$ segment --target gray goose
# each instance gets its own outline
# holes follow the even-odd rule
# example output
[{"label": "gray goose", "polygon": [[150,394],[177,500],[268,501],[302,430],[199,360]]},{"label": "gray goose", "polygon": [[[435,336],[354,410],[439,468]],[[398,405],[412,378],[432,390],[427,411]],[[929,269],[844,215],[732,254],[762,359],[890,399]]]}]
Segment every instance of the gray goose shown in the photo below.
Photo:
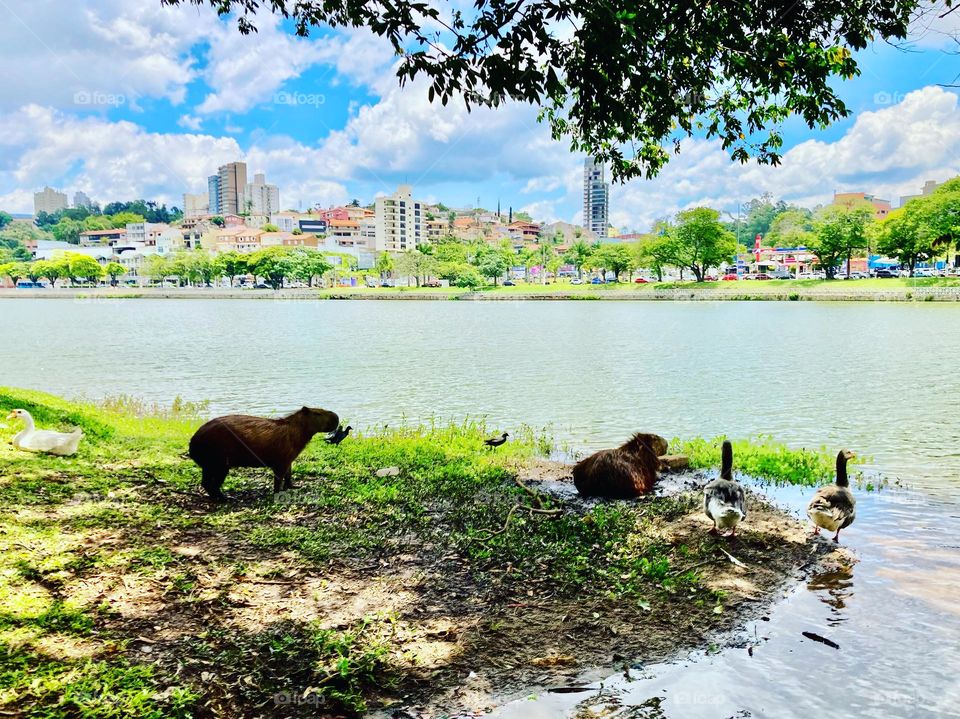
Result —
[{"label": "gray goose", "polygon": [[838,543],[840,530],[852,524],[855,518],[856,499],[850,489],[847,473],[847,462],[855,456],[851,451],[841,450],[836,457],[836,483],[821,487],[814,495],[807,508],[807,514],[815,526],[814,535],[818,535],[821,528],[835,532],[834,541]]},{"label": "gray goose", "polygon": [[706,485],[704,492],[704,512],[715,523],[710,533],[716,535],[722,530],[730,529],[730,536],[735,536],[736,528],[740,521],[746,518],[745,490],[733,479],[732,473],[733,453],[730,441],[724,441],[722,447],[722,460],[720,477]]}]

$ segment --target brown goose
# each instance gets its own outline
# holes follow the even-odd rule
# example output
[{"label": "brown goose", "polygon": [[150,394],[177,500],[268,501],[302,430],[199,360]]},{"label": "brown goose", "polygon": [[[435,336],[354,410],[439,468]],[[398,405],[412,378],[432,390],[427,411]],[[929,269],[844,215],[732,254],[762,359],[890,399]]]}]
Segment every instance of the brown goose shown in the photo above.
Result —
[{"label": "brown goose", "polygon": [[722,460],[720,477],[706,485],[704,492],[704,512],[715,523],[709,533],[717,535],[721,529],[730,529],[730,536],[735,536],[736,527],[746,516],[745,490],[733,479],[732,472],[733,453],[730,441],[724,441],[722,447]]},{"label": "brown goose", "polygon": [[855,518],[856,499],[850,489],[847,473],[847,462],[855,456],[851,451],[841,449],[836,458],[836,480],[834,484],[824,486],[817,490],[808,506],[807,513],[815,527],[814,534],[818,535],[821,528],[836,532],[833,538],[838,543],[840,530],[852,524]]}]

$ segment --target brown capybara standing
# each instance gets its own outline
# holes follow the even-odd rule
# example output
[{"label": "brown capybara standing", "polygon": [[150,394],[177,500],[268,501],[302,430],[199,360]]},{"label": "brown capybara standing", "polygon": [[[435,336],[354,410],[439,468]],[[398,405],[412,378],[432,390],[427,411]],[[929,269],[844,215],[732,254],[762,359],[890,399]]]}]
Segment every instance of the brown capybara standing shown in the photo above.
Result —
[{"label": "brown capybara standing", "polygon": [[577,463],[573,470],[574,483],[581,496],[595,496],[611,498],[632,498],[650,491],[656,481],[660,456],[667,452],[667,441],[659,435],[639,433],[618,448],[601,450]]},{"label": "brown capybara standing", "polygon": [[234,467],[268,467],[274,471],[274,492],[293,488],[291,465],[315,434],[336,431],[339,425],[339,416],[328,410],[305,407],[279,420],[243,415],[230,415],[211,420],[199,428],[190,440],[189,455],[202,469],[202,485],[211,498],[217,501],[225,500],[221,487],[230,469]]}]

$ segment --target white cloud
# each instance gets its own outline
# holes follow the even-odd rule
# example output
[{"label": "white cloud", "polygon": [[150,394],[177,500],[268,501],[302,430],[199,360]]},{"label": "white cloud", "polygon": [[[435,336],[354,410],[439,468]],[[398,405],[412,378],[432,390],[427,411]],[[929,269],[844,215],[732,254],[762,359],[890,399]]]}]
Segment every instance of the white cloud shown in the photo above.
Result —
[{"label": "white cloud", "polygon": [[692,139],[683,141],[680,155],[674,157],[659,177],[651,181],[636,181],[612,188],[611,209],[613,225],[647,230],[655,219],[694,205],[707,205],[734,211],[737,204],[767,192],[791,202],[811,207],[831,200],[834,191],[866,191],[897,203],[900,195],[918,192],[925,179],[941,180],[957,175],[960,170],[960,117],[957,94],[932,86],[908,93],[900,104],[875,111],[861,113],[846,134],[834,142],[807,140],[786,151],[780,167],[733,164],[717,142]]},{"label": "white cloud", "polygon": [[202,127],[202,118],[188,114],[185,114],[178,119],[177,124],[186,129],[194,131],[200,131]]},{"label": "white cloud", "polygon": [[111,103],[84,103],[85,97],[123,98],[123,104],[136,108],[142,97],[160,97],[177,104],[184,100],[187,86],[196,75],[195,60],[189,51],[197,43],[203,41],[219,23],[213,13],[188,7],[166,8],[157,3],[131,3],[120,0],[101,0],[94,6],[87,3],[64,3],[53,0],[35,0],[4,7],[4,20],[0,25],[0,74],[4,79],[4,90],[0,97],[0,110],[35,103],[79,110],[110,109]]},{"label": "white cloud", "polygon": [[255,20],[259,32],[248,35],[241,34],[230,24],[219,25],[210,39],[210,47],[202,76],[212,90],[196,109],[199,113],[230,112],[243,112],[260,103],[273,100],[276,92],[287,81],[298,76],[305,70],[319,61],[322,55],[319,42],[292,36],[281,27],[279,16],[263,13]]},{"label": "white cloud", "polygon": [[206,179],[220,164],[246,158],[251,171],[265,171],[270,181],[280,185],[282,202],[287,206],[341,203],[348,199],[346,188],[327,173],[322,151],[282,138],[274,138],[243,153],[235,139],[194,133],[151,133],[129,121],[111,122],[96,116],[81,118],[33,105],[0,117],[0,207],[11,212],[32,212],[32,193],[47,184],[71,191],[82,188],[103,201],[149,198],[180,206],[183,192],[202,192],[206,187]]}]

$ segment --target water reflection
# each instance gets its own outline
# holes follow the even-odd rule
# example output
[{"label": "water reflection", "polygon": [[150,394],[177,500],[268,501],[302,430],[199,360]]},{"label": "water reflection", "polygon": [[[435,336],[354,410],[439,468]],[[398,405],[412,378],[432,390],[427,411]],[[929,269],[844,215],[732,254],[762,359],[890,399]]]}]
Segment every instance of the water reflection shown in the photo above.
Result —
[{"label": "water reflection", "polygon": [[816,593],[820,600],[832,608],[835,615],[831,623],[843,621],[843,615],[841,611],[847,607],[847,600],[853,596],[853,571],[851,567],[841,570],[821,573],[813,576],[807,582],[807,589]]}]

